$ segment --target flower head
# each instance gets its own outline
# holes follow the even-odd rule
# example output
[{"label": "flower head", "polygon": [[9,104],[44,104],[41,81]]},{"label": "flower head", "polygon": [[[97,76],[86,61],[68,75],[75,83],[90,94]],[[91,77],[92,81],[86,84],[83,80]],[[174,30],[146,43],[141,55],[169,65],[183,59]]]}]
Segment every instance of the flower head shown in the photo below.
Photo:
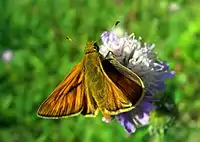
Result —
[{"label": "flower head", "polygon": [[167,63],[158,60],[155,53],[153,51],[154,45],[148,45],[147,43],[141,44],[141,38],[137,39],[134,34],[129,35],[126,33],[122,33],[118,34],[115,29],[110,30],[112,31],[107,31],[103,32],[101,36],[102,44],[99,51],[103,56],[105,58],[111,56],[115,58],[123,65],[130,69],[140,77],[144,83],[145,89],[145,96],[138,106],[131,111],[122,113],[116,116],[118,121],[125,129],[128,133],[132,133],[136,131],[136,127],[141,126],[147,125],[149,121],[149,113],[156,108],[152,103],[153,101],[153,96],[157,93],[164,90],[165,86],[164,82],[166,78],[170,78],[174,76],[174,72],[169,70],[169,67]]},{"label": "flower head", "polygon": [[5,50],[2,55],[2,60],[6,62],[8,62],[12,59],[13,53],[11,50]]}]

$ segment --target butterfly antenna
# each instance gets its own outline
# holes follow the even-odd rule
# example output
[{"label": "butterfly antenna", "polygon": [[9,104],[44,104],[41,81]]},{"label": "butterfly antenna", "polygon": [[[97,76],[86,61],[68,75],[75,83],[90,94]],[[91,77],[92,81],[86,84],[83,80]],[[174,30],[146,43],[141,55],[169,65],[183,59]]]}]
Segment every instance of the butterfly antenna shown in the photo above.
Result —
[{"label": "butterfly antenna", "polygon": [[114,26],[115,26],[115,27],[119,25],[120,23],[119,19],[118,22],[117,20]]},{"label": "butterfly antenna", "polygon": [[113,26],[112,29],[116,28],[120,23],[120,21],[118,19]]}]

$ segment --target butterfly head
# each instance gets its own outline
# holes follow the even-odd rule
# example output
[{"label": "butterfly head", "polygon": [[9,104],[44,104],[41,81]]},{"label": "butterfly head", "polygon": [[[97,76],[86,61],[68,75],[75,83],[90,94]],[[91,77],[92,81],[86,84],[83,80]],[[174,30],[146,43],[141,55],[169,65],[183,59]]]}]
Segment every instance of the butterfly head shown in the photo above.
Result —
[{"label": "butterfly head", "polygon": [[93,41],[89,43],[88,44],[85,48],[85,54],[96,52],[100,51],[99,50],[99,47],[96,41]]}]

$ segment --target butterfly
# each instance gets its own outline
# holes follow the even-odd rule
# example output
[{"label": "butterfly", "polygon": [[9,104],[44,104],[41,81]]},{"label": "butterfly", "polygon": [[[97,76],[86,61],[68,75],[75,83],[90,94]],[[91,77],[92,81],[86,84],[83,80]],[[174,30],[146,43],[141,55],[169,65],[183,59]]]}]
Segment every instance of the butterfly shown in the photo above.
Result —
[{"label": "butterfly", "polygon": [[65,117],[75,116],[81,114],[87,117],[95,117],[99,111],[103,114],[104,118],[108,120],[111,119],[111,116],[121,113],[129,111],[135,107],[144,97],[144,86],[143,82],[140,77],[130,70],[119,63],[116,59],[112,58],[108,59],[104,59],[99,52],[99,47],[95,41],[92,41],[85,46],[84,56],[80,63],[77,64],[59,85],[55,89],[41,105],[38,110],[37,115],[44,118],[51,118],[55,119]]}]

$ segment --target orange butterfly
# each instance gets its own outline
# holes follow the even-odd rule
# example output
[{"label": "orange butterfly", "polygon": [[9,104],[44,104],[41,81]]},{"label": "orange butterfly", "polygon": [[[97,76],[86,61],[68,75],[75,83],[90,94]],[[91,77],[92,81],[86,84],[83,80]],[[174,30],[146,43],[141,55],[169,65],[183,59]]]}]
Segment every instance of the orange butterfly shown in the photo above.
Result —
[{"label": "orange butterfly", "polygon": [[111,115],[116,115],[120,113],[128,111],[132,109],[143,99],[144,95],[144,85],[141,79],[135,74],[127,68],[123,66],[116,60],[112,59],[104,60],[98,52],[99,48],[96,42],[90,42],[85,49],[85,54],[81,62],[77,64],[65,79],[61,82],[44,102],[43,102],[38,111],[38,116],[48,118],[57,118],[73,116],[80,114],[92,117],[96,116],[99,109],[103,114],[108,121],[111,117]]}]

